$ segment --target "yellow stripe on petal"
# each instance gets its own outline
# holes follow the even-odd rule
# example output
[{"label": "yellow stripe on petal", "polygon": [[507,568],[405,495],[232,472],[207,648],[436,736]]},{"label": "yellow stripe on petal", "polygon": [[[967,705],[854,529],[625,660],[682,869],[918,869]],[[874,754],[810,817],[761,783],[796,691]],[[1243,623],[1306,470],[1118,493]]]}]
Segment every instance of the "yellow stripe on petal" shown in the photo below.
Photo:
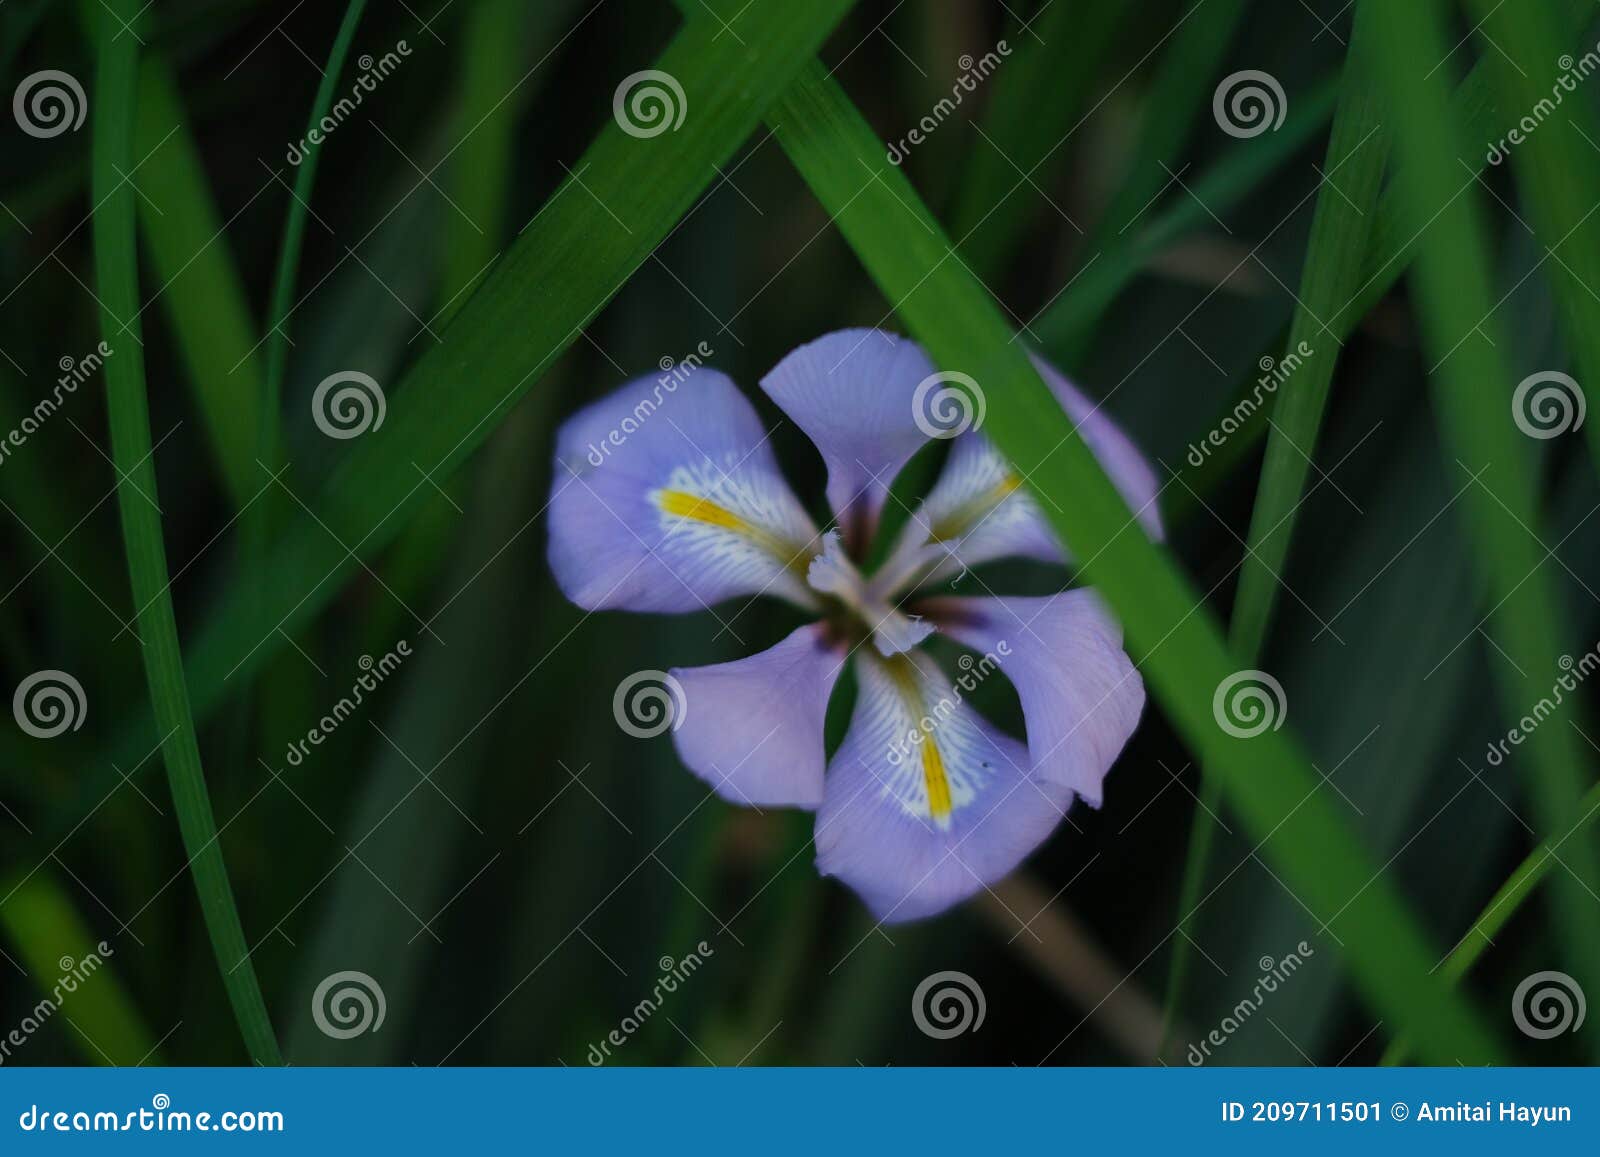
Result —
[{"label": "yellow stripe on petal", "polygon": [[923,771],[927,792],[927,798],[931,816],[941,829],[949,829],[952,809],[951,792],[941,753],[935,740],[929,735],[922,744],[923,758]]},{"label": "yellow stripe on petal", "polygon": [[743,534],[750,534],[755,530],[747,521],[726,508],[700,496],[679,490],[661,490],[656,492],[655,497],[658,505],[667,514],[706,523]]},{"label": "yellow stripe on petal", "polygon": [[931,528],[930,541],[936,543],[958,540],[1007,498],[1023,485],[1022,478],[1009,472],[999,483],[957,507],[935,523]]}]

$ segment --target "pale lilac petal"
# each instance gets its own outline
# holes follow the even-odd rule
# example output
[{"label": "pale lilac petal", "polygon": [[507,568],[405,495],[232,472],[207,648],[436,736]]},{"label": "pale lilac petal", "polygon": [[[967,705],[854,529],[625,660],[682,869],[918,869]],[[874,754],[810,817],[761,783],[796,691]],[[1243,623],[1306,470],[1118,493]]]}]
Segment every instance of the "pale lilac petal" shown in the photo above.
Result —
[{"label": "pale lilac petal", "polygon": [[685,710],[672,739],[683,762],[725,799],[744,806],[790,806],[814,809],[822,802],[825,769],[824,726],[829,697],[845,660],[845,647],[829,640],[825,626],[813,624],[800,628],[772,648],[743,659],[711,666],[673,669],[671,673],[683,689]]},{"label": "pale lilac petal", "polygon": [[1036,777],[1073,790],[1095,808],[1102,804],[1102,781],[1137,726],[1146,699],[1142,679],[1121,647],[1121,631],[1090,590],[1076,590],[1045,598],[950,598],[927,600],[923,609],[943,632],[997,664],[1016,688],[1024,715],[1031,770]]},{"label": "pale lilac petal", "polygon": [[729,597],[765,592],[780,595],[810,609],[816,601],[803,582],[805,567],[815,549],[816,528],[784,481],[754,408],[725,375],[710,369],[698,368],[633,381],[570,418],[559,432],[550,508],[550,564],[562,591],[583,608],[671,612],[697,611]]},{"label": "pale lilac petal", "polygon": [[846,738],[831,763],[815,832],[818,869],[855,889],[878,919],[895,923],[937,914],[1003,878],[1047,838],[1073,801],[1070,789],[1029,778],[1025,746],[994,729],[961,702],[949,681],[925,652],[915,651],[884,660],[864,650],[858,652],[859,696]]},{"label": "pale lilac petal", "polygon": [[[915,562],[917,552],[927,541],[943,547],[947,557],[919,577],[924,581],[946,578],[967,567],[1005,557],[1025,557],[1047,562],[1065,562],[1065,554],[1037,499],[1023,486],[1017,473],[987,438],[974,430],[957,438],[939,479],[902,532],[895,557]],[[1164,532],[1156,502],[1157,478],[1149,463],[1116,424],[1048,364],[1035,357],[1034,364],[1149,536],[1160,541]]]},{"label": "pale lilac petal", "polygon": [[853,547],[874,526],[894,476],[928,438],[915,419],[913,396],[919,384],[936,371],[924,352],[914,343],[881,330],[853,329],[832,333],[793,350],[761,381],[762,387],[816,445],[828,470],[827,496]]},{"label": "pale lilac petal", "polygon": [[1160,488],[1156,472],[1135,444],[1114,422],[1103,407],[1094,403],[1069,382],[1065,376],[1041,358],[1033,356],[1034,366],[1060,402],[1080,434],[1147,533],[1153,540],[1161,541],[1165,535],[1156,499]]}]

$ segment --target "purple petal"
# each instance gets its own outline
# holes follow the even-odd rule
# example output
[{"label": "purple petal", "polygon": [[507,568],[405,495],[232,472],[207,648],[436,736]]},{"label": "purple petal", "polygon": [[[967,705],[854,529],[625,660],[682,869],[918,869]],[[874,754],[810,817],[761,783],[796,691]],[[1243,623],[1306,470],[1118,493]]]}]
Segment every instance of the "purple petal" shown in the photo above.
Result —
[{"label": "purple petal", "polygon": [[[960,436],[954,444],[941,476],[902,532],[895,558],[915,562],[917,550],[930,541],[945,547],[948,557],[922,580],[947,578],[967,567],[1004,557],[1026,557],[1048,562],[1066,561],[1058,539],[1034,496],[1022,487],[1019,475],[986,437],[973,431]],[[1148,534],[1159,541],[1164,533],[1155,499],[1158,489],[1155,473],[1134,444],[1108,417],[1049,365],[1036,357],[1033,363]]]},{"label": "purple petal", "polygon": [[1096,808],[1101,805],[1103,779],[1137,726],[1146,699],[1142,679],[1121,647],[1121,631],[1090,590],[1076,590],[1045,598],[951,598],[928,600],[924,609],[945,633],[997,663],[1015,687],[1024,713],[1031,770],[1039,778],[1072,790]]},{"label": "purple petal", "polygon": [[672,670],[684,691],[684,720],[672,735],[681,760],[725,799],[744,806],[790,806],[814,809],[822,802],[825,769],[824,726],[828,701],[844,662],[845,648],[829,641],[821,623],[800,628],[773,647],[743,659],[710,666]]},{"label": "purple petal", "polygon": [[918,650],[884,660],[862,649],[857,665],[861,690],[846,738],[830,765],[815,834],[818,870],[843,881],[857,892],[881,921],[898,922],[938,914],[1008,874],[1050,834],[1072,801],[1072,792],[1056,784],[1038,782],[1026,775],[1027,755],[1023,745],[994,729],[962,703],[946,677],[927,654]]},{"label": "purple petal", "polygon": [[1033,364],[1075,424],[1076,428],[1149,536],[1156,541],[1163,540],[1164,532],[1157,503],[1159,488],[1157,475],[1139,449],[1100,406],[1085,396],[1061,373],[1038,356],[1033,356]]},{"label": "purple petal", "polygon": [[762,387],[816,445],[828,469],[827,495],[832,508],[852,545],[871,532],[895,474],[928,438],[916,421],[912,398],[917,387],[935,368],[917,344],[880,330],[852,329],[834,332],[793,350],[761,381]]},{"label": "purple petal", "polygon": [[815,549],[816,528],[783,479],[754,409],[726,376],[714,370],[695,368],[632,381],[568,419],[559,434],[550,508],[550,565],[565,595],[582,607],[672,612],[696,611],[733,596],[770,591],[810,609],[816,601],[804,584],[805,567]]}]

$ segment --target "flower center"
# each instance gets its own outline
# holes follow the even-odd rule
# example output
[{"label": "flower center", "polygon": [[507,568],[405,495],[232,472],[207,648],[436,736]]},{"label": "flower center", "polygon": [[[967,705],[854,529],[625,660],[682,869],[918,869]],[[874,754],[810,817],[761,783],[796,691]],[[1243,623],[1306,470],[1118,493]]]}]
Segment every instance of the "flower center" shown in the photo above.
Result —
[{"label": "flower center", "polygon": [[878,583],[866,581],[843,548],[839,531],[827,532],[823,539],[823,551],[812,559],[807,574],[807,583],[814,590],[830,596],[843,606],[871,637],[877,650],[884,656],[897,655],[909,650],[928,636],[934,627],[919,617],[906,615],[890,602],[890,592],[880,591]]}]

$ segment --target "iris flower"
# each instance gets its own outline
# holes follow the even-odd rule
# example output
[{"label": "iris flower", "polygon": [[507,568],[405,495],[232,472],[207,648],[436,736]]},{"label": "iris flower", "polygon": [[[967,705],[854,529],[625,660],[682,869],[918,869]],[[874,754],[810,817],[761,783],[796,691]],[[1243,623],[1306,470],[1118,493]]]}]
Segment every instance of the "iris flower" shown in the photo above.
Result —
[{"label": "iris flower", "polygon": [[[1061,564],[1067,558],[1032,494],[977,427],[955,435],[942,473],[871,574],[862,569],[896,474],[928,440],[962,428],[930,418],[929,386],[942,380],[917,344],[878,330],[846,330],[791,351],[760,383],[770,398],[813,441],[825,465],[833,528],[821,530],[785,482],[756,411],[726,375],[701,365],[631,382],[572,416],[559,432],[550,518],[549,563],[564,594],[581,608],[667,613],[696,612],[732,598],[765,594],[784,599],[818,617],[766,650],[728,663],[671,670],[683,696],[672,739],[684,765],[736,805],[814,809],[817,868],[853,887],[880,921],[903,921],[937,914],[1007,875],[1050,835],[1076,797],[1099,808],[1104,778],[1138,723],[1145,699],[1142,680],[1121,647],[1121,633],[1091,592],[1078,588],[1047,597],[957,597],[927,593],[979,564],[1014,555]],[[1052,367],[1036,366],[1148,534],[1160,536],[1155,474],[1130,440]],[[1012,681],[1022,710],[1026,742],[1004,733],[973,711],[962,692],[996,670]],[[830,697],[847,661],[855,664],[859,692],[846,735],[830,760],[825,751],[824,722]],[[954,683],[920,643],[937,631],[962,646],[961,674]]]}]

